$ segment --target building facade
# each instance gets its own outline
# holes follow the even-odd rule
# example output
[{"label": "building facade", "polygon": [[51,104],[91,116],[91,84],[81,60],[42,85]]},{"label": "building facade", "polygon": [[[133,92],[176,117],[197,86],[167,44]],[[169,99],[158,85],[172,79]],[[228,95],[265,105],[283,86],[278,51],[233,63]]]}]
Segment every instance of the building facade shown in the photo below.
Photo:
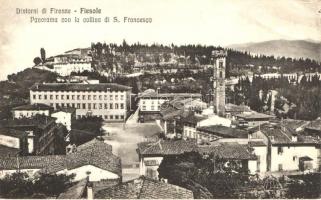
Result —
[{"label": "building facade", "polygon": [[124,121],[126,118],[131,106],[131,87],[111,83],[91,84],[53,83],[34,84],[30,90],[30,100],[31,104],[40,103],[46,104],[51,106],[55,109],[62,107],[70,107],[76,109],[76,117],[78,118],[86,116],[96,116],[108,121]]},{"label": "building facade", "polygon": [[24,105],[16,107],[12,109],[12,114],[13,118],[19,119],[20,118],[30,118],[36,115],[41,115],[50,116],[51,111],[52,113],[53,108],[47,105],[43,104],[34,104],[32,105]]}]

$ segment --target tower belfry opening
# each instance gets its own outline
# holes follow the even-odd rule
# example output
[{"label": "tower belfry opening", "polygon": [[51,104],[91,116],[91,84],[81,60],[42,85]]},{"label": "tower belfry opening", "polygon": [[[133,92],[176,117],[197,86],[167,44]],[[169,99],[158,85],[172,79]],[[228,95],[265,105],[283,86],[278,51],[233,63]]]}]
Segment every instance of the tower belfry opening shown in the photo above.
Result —
[{"label": "tower belfry opening", "polygon": [[226,63],[227,51],[221,50],[213,50],[212,53],[213,67],[214,71],[213,76],[213,93],[214,97],[213,100],[214,108],[214,112],[219,116],[225,117],[225,81],[226,67]]}]

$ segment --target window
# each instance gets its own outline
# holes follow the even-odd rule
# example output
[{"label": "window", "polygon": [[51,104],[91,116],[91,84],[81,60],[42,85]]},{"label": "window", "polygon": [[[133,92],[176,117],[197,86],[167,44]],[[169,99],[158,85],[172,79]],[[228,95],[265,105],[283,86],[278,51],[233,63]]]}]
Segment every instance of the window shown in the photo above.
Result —
[{"label": "window", "polygon": [[115,100],[118,100],[118,95],[115,95]]},{"label": "window", "polygon": [[102,109],[102,103],[99,103],[99,109]]},{"label": "window", "polygon": [[80,100],[80,95],[77,95],[77,100]]},{"label": "window", "polygon": [[70,105],[68,102],[66,105],[69,109]]},{"label": "window", "polygon": [[146,110],[146,106],[144,105],[142,108],[142,110]]},{"label": "window", "polygon": [[113,95],[110,95],[110,100],[113,100]]},{"label": "window", "polygon": [[91,105],[92,104],[88,103],[88,109],[91,109]]},{"label": "window", "polygon": [[84,102],[82,105],[83,110],[84,109],[86,109],[86,104]]},{"label": "window", "polygon": [[65,104],[63,103],[61,103],[61,107],[65,107]]},{"label": "window", "polygon": [[33,99],[36,99],[36,95],[33,95]]},{"label": "window", "polygon": [[88,100],[91,100],[91,95],[88,95]]},{"label": "window", "polygon": [[96,100],[96,95],[93,95],[93,100]]},{"label": "window", "polygon": [[283,166],[284,165],[280,164],[278,166],[278,171],[283,171]]},{"label": "window", "polygon": [[113,119],[113,115],[110,115],[110,119],[112,120]]},{"label": "window", "polygon": [[108,104],[106,102],[104,105],[104,109],[108,109]]},{"label": "window", "polygon": [[105,117],[103,118],[108,119],[108,116],[106,115],[103,116]]},{"label": "window", "polygon": [[64,98],[64,95],[61,95],[61,100],[65,99]]},{"label": "window", "polygon": [[119,118],[119,116],[117,115],[115,115],[115,119],[118,120]]},{"label": "window", "polygon": [[69,100],[69,95],[66,95],[66,99]]},{"label": "window", "polygon": [[53,95],[48,96],[50,97],[50,101],[51,100],[53,99]]},{"label": "window", "polygon": [[41,100],[41,95],[38,95],[38,99]]},{"label": "window", "polygon": [[120,95],[120,99],[123,100],[124,100],[124,95]]},{"label": "window", "polygon": [[85,100],[86,100],[86,95],[83,95],[82,99]]},{"label": "window", "polygon": [[107,100],[107,95],[104,95],[104,100]]},{"label": "window", "polygon": [[124,104],[122,102],[120,105],[120,109],[124,109]]},{"label": "window", "polygon": [[44,95],[44,99],[47,100],[47,95]]},{"label": "window", "polygon": [[221,70],[219,73],[219,78],[223,78],[223,72]]},{"label": "window", "polygon": [[145,104],[147,102],[143,101],[142,100],[142,104]]},{"label": "window", "polygon": [[53,103],[50,103],[50,106],[53,107]]},{"label": "window", "polygon": [[124,119],[124,115],[120,115],[120,119]]},{"label": "window", "polygon": [[70,107],[75,108],[75,103],[72,103],[72,106]]},{"label": "window", "polygon": [[73,95],[72,95],[71,98],[73,101],[75,96]]},{"label": "window", "polygon": [[261,156],[257,155],[257,165],[256,169],[257,167],[256,171],[259,172],[260,172],[260,168],[261,162],[260,161],[260,157]]},{"label": "window", "polygon": [[56,100],[60,99],[59,98],[59,95],[56,95]]},{"label": "window", "polygon": [[99,95],[99,100],[102,100],[102,95]]},{"label": "window", "polygon": [[152,104],[151,109],[152,110],[154,110],[154,106]]},{"label": "window", "polygon": [[77,103],[77,109],[80,109],[80,103]]},{"label": "window", "polygon": [[223,68],[223,61],[220,61],[219,64],[219,68]]},{"label": "window", "polygon": [[56,108],[60,107],[59,106],[59,103],[56,103]]},{"label": "window", "polygon": [[96,103],[93,103],[93,109],[96,109]]},{"label": "window", "polygon": [[278,154],[282,154],[283,152],[283,147],[280,147],[279,145],[278,150]]},{"label": "window", "polygon": [[114,104],[110,103],[110,109],[113,109],[113,105]]},{"label": "window", "polygon": [[119,107],[117,103],[115,103],[115,109],[118,109]]}]

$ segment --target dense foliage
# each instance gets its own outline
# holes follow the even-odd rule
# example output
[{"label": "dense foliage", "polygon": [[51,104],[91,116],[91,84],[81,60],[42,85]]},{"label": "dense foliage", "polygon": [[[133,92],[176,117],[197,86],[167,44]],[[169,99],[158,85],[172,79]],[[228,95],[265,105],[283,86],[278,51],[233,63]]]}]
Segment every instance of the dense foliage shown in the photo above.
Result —
[{"label": "dense foliage", "polygon": [[29,174],[17,172],[10,175],[6,175],[3,179],[0,179],[0,197],[5,198],[40,198],[55,197],[66,190],[71,184],[72,179],[74,178],[74,175],[66,175],[62,174],[58,175],[54,174],[41,174],[37,177],[33,178],[28,175]]}]

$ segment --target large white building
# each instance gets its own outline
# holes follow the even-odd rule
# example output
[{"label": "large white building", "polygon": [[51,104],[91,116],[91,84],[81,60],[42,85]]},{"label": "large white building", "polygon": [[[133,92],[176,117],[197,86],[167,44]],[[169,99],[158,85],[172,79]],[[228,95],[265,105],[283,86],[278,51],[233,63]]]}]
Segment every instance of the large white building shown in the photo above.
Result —
[{"label": "large white building", "polygon": [[30,89],[30,103],[33,104],[40,103],[49,105],[55,109],[62,107],[67,107],[76,108],[76,117],[78,118],[86,116],[97,116],[109,121],[124,121],[126,118],[130,108],[131,87],[112,83],[90,84],[54,83],[35,83]]}]

